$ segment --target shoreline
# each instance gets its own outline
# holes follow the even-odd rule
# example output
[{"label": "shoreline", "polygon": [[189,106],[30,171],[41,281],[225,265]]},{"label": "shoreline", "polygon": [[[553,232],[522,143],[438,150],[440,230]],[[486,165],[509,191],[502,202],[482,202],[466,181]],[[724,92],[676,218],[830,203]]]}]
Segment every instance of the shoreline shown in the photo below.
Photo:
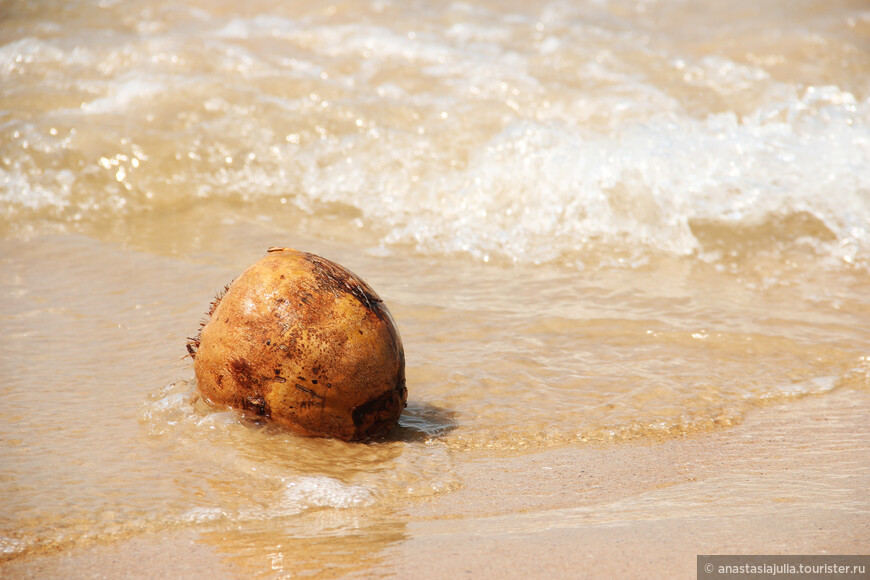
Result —
[{"label": "shoreline", "polygon": [[696,554],[840,554],[865,552],[870,544],[870,523],[864,515],[870,508],[870,398],[866,391],[843,389],[831,393],[753,410],[740,425],[712,433],[663,441],[559,448],[530,452],[469,452],[454,463],[462,484],[461,489],[387,509],[311,510],[288,528],[286,522],[268,522],[254,526],[200,531],[192,529],[144,535],[109,544],[77,548],[57,554],[33,556],[0,564],[0,576],[21,578],[166,577],[220,579],[242,577],[411,577],[416,576],[493,578],[520,575],[570,577],[582,570],[585,577],[694,578]]}]

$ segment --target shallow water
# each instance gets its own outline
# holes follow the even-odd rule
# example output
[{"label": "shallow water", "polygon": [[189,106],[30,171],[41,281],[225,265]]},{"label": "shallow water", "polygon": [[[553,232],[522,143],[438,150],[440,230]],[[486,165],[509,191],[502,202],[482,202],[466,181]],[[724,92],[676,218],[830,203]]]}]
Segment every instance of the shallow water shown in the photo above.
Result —
[{"label": "shallow water", "polygon": [[[394,505],[461,487],[455,466],[481,449],[509,450],[669,437],[729,427],[764,403],[868,387],[870,203],[870,15],[863,2],[746,2],[342,3],[324,7],[294,2],[140,2],[8,2],[0,8],[0,315],[3,321],[0,428],[0,558],[148,531],[312,517],[311,510]],[[206,405],[197,397],[184,347],[215,292],[274,244],[325,254],[364,277],[388,303],[405,342],[410,399],[399,428],[388,442],[361,445],[298,438]]]}]

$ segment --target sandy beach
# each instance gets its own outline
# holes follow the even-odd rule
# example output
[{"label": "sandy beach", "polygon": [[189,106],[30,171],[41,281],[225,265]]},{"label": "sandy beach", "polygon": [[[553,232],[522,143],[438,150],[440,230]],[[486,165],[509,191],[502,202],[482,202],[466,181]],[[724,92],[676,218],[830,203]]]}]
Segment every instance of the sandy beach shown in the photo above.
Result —
[{"label": "sandy beach", "polygon": [[[346,0],[336,5],[284,0],[156,0],[32,2],[9,0],[0,12],[0,578],[694,578],[697,554],[843,554],[870,552],[870,49],[867,0],[582,0],[419,2]],[[198,391],[189,350],[216,295],[273,246],[314,253],[356,273],[388,307],[403,343],[408,404],[387,439],[361,444],[301,437],[264,419],[277,365],[265,373],[263,400],[245,397],[263,416],[221,408]],[[270,348],[287,354],[314,321],[282,309]],[[214,363],[220,369],[247,368],[255,353]],[[305,387],[296,390],[325,402],[328,396]]]},{"label": "sandy beach", "polygon": [[866,493],[870,485],[870,394],[851,391],[755,410],[741,425],[702,436],[652,443],[560,448],[531,453],[495,454],[477,451],[460,466],[461,489],[387,513],[377,510],[314,511],[291,525],[217,527],[206,532],[189,530],[137,536],[125,540],[0,564],[3,578],[239,578],[243,577],[456,578],[584,577],[589,578],[694,578],[696,554],[865,554],[870,544],[870,499]]}]

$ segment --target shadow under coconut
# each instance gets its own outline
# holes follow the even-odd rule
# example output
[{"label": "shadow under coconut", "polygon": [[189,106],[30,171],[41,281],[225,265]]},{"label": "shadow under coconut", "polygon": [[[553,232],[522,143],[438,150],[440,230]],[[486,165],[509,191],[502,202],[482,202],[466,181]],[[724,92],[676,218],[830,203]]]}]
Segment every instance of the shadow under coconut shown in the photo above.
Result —
[{"label": "shadow under coconut", "polygon": [[440,437],[452,431],[457,427],[455,419],[456,412],[427,403],[415,402],[409,402],[399,419],[398,425],[393,428],[385,438],[384,441],[419,442]]}]

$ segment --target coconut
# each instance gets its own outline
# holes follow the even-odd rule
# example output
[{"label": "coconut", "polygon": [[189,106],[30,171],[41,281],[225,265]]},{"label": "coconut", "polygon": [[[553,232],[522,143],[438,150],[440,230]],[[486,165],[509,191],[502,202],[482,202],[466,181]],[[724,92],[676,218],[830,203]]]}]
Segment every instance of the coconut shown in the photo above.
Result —
[{"label": "coconut", "polygon": [[267,254],[226,287],[224,294],[214,301],[197,337],[188,340],[188,350],[193,358],[198,390],[211,404],[233,408],[272,421],[299,434],[360,441],[385,435],[397,422],[406,402],[403,346],[394,321],[385,304],[365,282],[342,266],[316,255],[287,248],[270,248]]}]

